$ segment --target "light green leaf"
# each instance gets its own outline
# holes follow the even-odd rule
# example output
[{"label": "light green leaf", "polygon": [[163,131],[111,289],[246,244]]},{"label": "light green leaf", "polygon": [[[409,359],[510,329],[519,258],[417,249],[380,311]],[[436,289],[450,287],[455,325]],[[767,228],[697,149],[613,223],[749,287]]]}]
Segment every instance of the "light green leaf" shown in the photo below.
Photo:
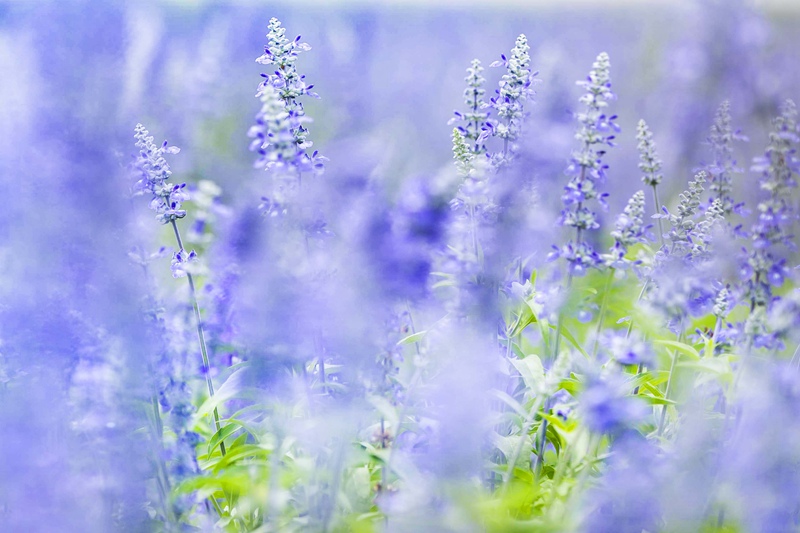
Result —
[{"label": "light green leaf", "polygon": [[700,360],[700,355],[698,351],[693,347],[684,343],[679,342],[675,341],[665,340],[657,340],[653,343],[672,348],[679,352],[689,356],[696,360]]},{"label": "light green leaf", "polygon": [[398,346],[416,343],[420,341],[427,333],[427,331],[420,331],[407,336],[397,342]]},{"label": "light green leaf", "polygon": [[543,390],[545,379],[545,372],[543,366],[539,357],[535,354],[531,354],[522,359],[511,359],[509,360],[521,375],[526,386],[529,390],[537,392]]}]

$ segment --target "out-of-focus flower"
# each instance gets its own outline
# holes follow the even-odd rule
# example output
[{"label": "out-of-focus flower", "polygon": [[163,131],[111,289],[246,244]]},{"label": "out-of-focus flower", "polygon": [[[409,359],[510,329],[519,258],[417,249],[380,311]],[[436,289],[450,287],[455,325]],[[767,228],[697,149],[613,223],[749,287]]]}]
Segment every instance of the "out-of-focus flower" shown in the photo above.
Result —
[{"label": "out-of-focus flower", "polygon": [[654,187],[661,183],[663,177],[661,174],[662,161],[660,160],[656,151],[656,145],[653,139],[653,136],[646,122],[643,119],[638,122],[637,129],[637,136],[640,161],[638,165],[639,169],[643,172],[641,179],[646,185]]},{"label": "out-of-focus flower", "polygon": [[593,431],[599,433],[617,433],[639,422],[644,418],[646,409],[636,398],[629,396],[621,379],[615,375],[609,375],[602,377],[590,377],[585,389],[579,396],[580,408],[584,422]]},{"label": "out-of-focus flower", "polygon": [[626,268],[632,262],[625,258],[630,246],[647,241],[647,231],[649,227],[644,225],[644,211],[645,203],[643,191],[637,191],[629,200],[623,212],[617,217],[615,228],[610,234],[614,239],[614,244],[603,258],[607,265],[616,268]]},{"label": "out-of-focus flower", "polygon": [[621,364],[627,365],[644,363],[645,364],[651,364],[654,358],[654,353],[651,347],[641,336],[637,331],[632,331],[630,336],[623,331],[608,330],[601,334],[600,341],[600,346],[603,351],[612,358]]},{"label": "out-of-focus flower", "polygon": [[483,68],[479,59],[474,59],[468,69],[466,78],[467,86],[464,91],[464,98],[468,111],[463,112],[456,111],[453,118],[447,123],[452,124],[462,120],[465,124],[456,128],[469,144],[469,150],[476,155],[482,155],[486,153],[485,141],[488,135],[486,122],[490,114],[485,110],[486,105],[483,99],[485,93],[484,84],[486,79],[482,76]]},{"label": "out-of-focus flower", "polygon": [[712,148],[714,160],[706,169],[711,177],[709,187],[710,193],[709,202],[718,199],[721,203],[723,215],[726,219],[733,213],[740,210],[743,204],[737,204],[733,198],[733,174],[743,172],[737,167],[733,151],[733,141],[744,141],[748,139],[738,130],[734,130],[731,124],[730,103],[726,99],[720,106],[715,116],[708,141]]},{"label": "out-of-focus flower", "polygon": [[751,230],[752,249],[742,273],[747,279],[747,291],[751,304],[751,309],[757,306],[769,306],[773,298],[773,287],[781,287],[788,273],[785,255],[779,248],[780,244],[792,250],[796,247],[789,231],[797,216],[792,204],[791,191],[798,186],[795,176],[798,171],[798,160],[795,154],[800,137],[797,120],[797,110],[793,101],[787,100],[782,107],[780,115],[773,121],[773,130],[764,156],[755,159],[751,170],[761,173],[761,189],[769,195],[758,204],[758,217]]}]

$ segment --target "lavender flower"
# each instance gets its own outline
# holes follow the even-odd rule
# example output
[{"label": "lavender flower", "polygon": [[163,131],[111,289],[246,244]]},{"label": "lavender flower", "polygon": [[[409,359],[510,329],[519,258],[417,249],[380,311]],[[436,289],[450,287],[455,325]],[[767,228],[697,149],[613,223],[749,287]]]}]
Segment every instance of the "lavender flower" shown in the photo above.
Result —
[{"label": "lavender flower", "polygon": [[302,110],[302,104],[296,99],[300,96],[307,95],[316,97],[316,93],[310,92],[314,85],[306,85],[304,81],[305,76],[298,75],[295,64],[298,54],[312,49],[307,43],[300,42],[300,35],[291,41],[285,36],[286,30],[278,19],[273,17],[269,22],[268,43],[265,47],[264,54],[257,58],[256,62],[265,65],[274,65],[277,69],[274,73],[262,75],[265,79],[258,88],[257,97],[265,87],[270,86],[274,87],[280,91],[280,97],[285,103],[288,110]]},{"label": "lavender flower", "polygon": [[525,34],[520,34],[516,40],[515,45],[511,52],[510,59],[501,54],[501,59],[492,63],[491,67],[505,66],[507,70],[500,82],[495,97],[490,100],[489,107],[495,109],[498,119],[496,123],[488,124],[492,135],[503,140],[503,151],[492,155],[493,165],[498,169],[510,163],[516,150],[515,143],[521,134],[523,121],[525,117],[525,104],[534,94],[532,86],[535,77],[538,73],[531,71],[530,66],[529,46]]},{"label": "lavender flower", "polygon": [[690,251],[692,244],[692,235],[696,225],[695,218],[699,211],[701,202],[700,198],[704,190],[703,185],[707,180],[707,175],[706,171],[700,171],[689,184],[688,189],[679,195],[680,201],[677,207],[676,213],[670,213],[666,206],[662,207],[662,214],[654,215],[654,218],[663,218],[669,221],[671,228],[665,235],[666,240],[670,243],[670,248],[663,247],[658,253],[658,258],[662,260],[668,256],[672,256],[677,253],[685,253]]},{"label": "lavender flower", "polygon": [[733,140],[744,141],[748,139],[738,130],[733,130],[731,123],[730,104],[726,99],[720,106],[716,114],[708,141],[711,146],[714,157],[713,163],[708,166],[707,170],[710,176],[710,201],[717,199],[721,201],[724,218],[728,217],[734,212],[740,209],[741,204],[736,204],[732,196],[733,189],[732,178],[734,173],[741,173],[742,169],[738,168],[733,153]]},{"label": "lavender flower", "polygon": [[454,128],[452,135],[453,145],[453,156],[457,170],[463,176],[467,177],[473,172],[474,168],[473,162],[475,155],[467,143],[464,135],[459,128]]},{"label": "lavender flower", "polygon": [[698,259],[708,259],[711,255],[711,251],[712,233],[715,227],[724,221],[725,212],[722,201],[717,197],[713,202],[705,214],[705,218],[696,225],[691,233],[691,244],[690,257],[696,264]]},{"label": "lavender flower", "polygon": [[307,139],[308,131],[304,125],[312,120],[305,115],[302,103],[297,99],[301,96],[319,97],[311,90],[314,85],[305,85],[304,77],[298,74],[295,64],[298,53],[310,50],[310,46],[300,41],[300,35],[292,42],[285,37],[285,30],[278,19],[272,18],[269,23],[268,44],[263,55],[255,61],[265,65],[275,65],[278,69],[272,74],[261,74],[264,79],[259,86],[256,95],[262,101],[262,108],[256,116],[256,124],[249,129],[248,136],[254,139],[250,145],[250,150],[259,152],[260,156],[254,165],[259,168],[286,170],[291,169],[297,174],[309,171],[320,174],[324,169],[324,158],[316,150],[309,156],[306,151],[313,143]]},{"label": "lavender flower", "polygon": [[653,139],[653,136],[646,122],[642,118],[637,125],[637,137],[638,143],[637,147],[640,155],[639,169],[644,173],[641,178],[643,183],[649,186],[654,187],[661,183],[663,177],[661,174],[662,161],[660,160],[656,151],[656,145]]},{"label": "lavender flower", "polygon": [[482,76],[483,68],[479,59],[474,59],[468,69],[466,78],[467,86],[464,92],[464,98],[468,111],[463,113],[456,111],[454,118],[450,120],[449,125],[461,120],[466,124],[457,128],[465,140],[470,146],[470,151],[477,155],[486,154],[486,148],[483,143],[487,137],[486,122],[490,114],[482,110],[487,107],[483,99],[485,93],[484,84],[486,79]]},{"label": "lavender flower", "polygon": [[654,358],[654,354],[651,348],[644,340],[638,332],[634,331],[629,335],[622,331],[605,331],[600,338],[600,345],[605,353],[619,363],[624,365],[641,364],[651,364]]},{"label": "lavender flower", "polygon": [[603,378],[592,377],[579,398],[581,411],[587,427],[596,433],[618,433],[643,419],[645,414],[644,406],[640,404],[633,398],[625,394],[625,385],[619,377],[614,375],[610,375]]},{"label": "lavender flower", "polygon": [[728,312],[729,307],[729,303],[730,292],[727,287],[722,287],[717,294],[712,312],[713,315],[719,319],[724,319]]},{"label": "lavender flower", "polygon": [[629,200],[623,212],[617,217],[615,228],[611,233],[615,243],[603,258],[606,264],[614,268],[625,268],[632,262],[625,258],[629,247],[635,244],[646,242],[648,226],[644,225],[644,191],[637,191]]},{"label": "lavender flower", "polygon": [[[638,143],[637,147],[639,152],[640,160],[638,167],[644,173],[641,178],[644,183],[651,187],[652,191],[656,214],[662,213],[658,193],[658,185],[662,180],[661,169],[662,163],[658,156],[652,134],[648,126],[644,120],[640,120],[637,126],[637,137]],[[664,231],[660,217],[657,221],[659,237],[659,241],[663,247],[664,241]]]},{"label": "lavender flower", "polygon": [[602,52],[597,58],[586,81],[579,81],[578,84],[586,89],[586,93],[579,101],[587,106],[584,111],[575,115],[580,125],[576,137],[582,144],[580,151],[574,152],[567,173],[572,176],[561,198],[565,207],[561,212],[560,224],[576,229],[575,240],[568,243],[550,257],[563,257],[568,261],[570,274],[579,276],[584,274],[587,268],[598,266],[601,262],[599,256],[585,239],[583,232],[599,228],[596,214],[587,206],[587,202],[596,199],[603,205],[606,194],[597,193],[596,183],[604,180],[607,166],[603,163],[602,158],[605,153],[603,146],[613,146],[614,135],[610,133],[619,129],[615,122],[616,115],[608,116],[605,112],[609,102],[616,97],[611,90],[609,69],[610,65],[608,55]]},{"label": "lavender flower", "polygon": [[758,217],[751,230],[752,250],[742,273],[749,278],[747,291],[751,304],[751,310],[757,306],[768,306],[772,300],[772,287],[780,287],[788,273],[785,258],[781,257],[778,248],[781,244],[790,249],[794,249],[793,237],[788,233],[790,226],[797,217],[791,202],[791,190],[797,187],[795,175],[798,171],[798,160],[795,155],[796,145],[800,140],[798,133],[797,110],[793,101],[787,100],[781,108],[781,113],[773,122],[773,129],[769,137],[770,141],[764,156],[755,159],[751,170],[762,173],[760,188],[768,193],[768,197],[758,204]]},{"label": "lavender flower", "polygon": [[153,138],[142,124],[137,124],[135,128],[135,144],[139,151],[133,164],[133,171],[139,178],[134,185],[134,195],[142,195],[148,193],[152,195],[149,207],[157,213],[156,219],[163,224],[185,217],[187,212],[181,208],[181,203],[189,198],[184,191],[185,183],[175,184],[169,182],[172,173],[164,155],[179,153],[180,149],[169,145],[165,140],[161,146],[154,145]]}]

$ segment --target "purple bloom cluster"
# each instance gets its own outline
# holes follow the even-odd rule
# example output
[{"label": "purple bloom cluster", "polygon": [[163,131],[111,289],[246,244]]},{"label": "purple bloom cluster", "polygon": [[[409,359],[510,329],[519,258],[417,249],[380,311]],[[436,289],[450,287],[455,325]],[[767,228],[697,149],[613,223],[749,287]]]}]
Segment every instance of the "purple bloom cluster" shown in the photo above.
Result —
[{"label": "purple bloom cluster", "polygon": [[750,230],[752,246],[748,259],[742,270],[742,277],[747,280],[747,297],[750,301],[752,311],[756,306],[765,307],[770,305],[773,297],[773,287],[781,287],[788,274],[788,266],[778,247],[782,245],[791,249],[796,248],[789,230],[797,217],[791,198],[791,191],[798,186],[795,176],[800,169],[796,152],[800,136],[797,119],[797,110],[793,101],[787,100],[782,107],[781,113],[773,122],[773,129],[769,137],[770,141],[764,156],[754,159],[752,170],[761,174],[760,187],[769,195],[758,204],[758,218]]},{"label": "purple bloom cluster", "polygon": [[580,126],[575,136],[581,143],[581,149],[573,153],[567,173],[570,177],[569,183],[565,186],[562,201],[565,206],[561,213],[560,225],[576,229],[576,236],[551,257],[562,257],[568,262],[570,274],[581,277],[589,268],[600,266],[602,260],[587,240],[585,232],[599,228],[597,216],[588,203],[592,200],[596,200],[604,207],[607,194],[598,192],[597,185],[605,180],[607,166],[602,159],[605,154],[605,146],[614,146],[615,132],[619,132],[619,128],[616,123],[616,115],[607,115],[608,103],[616,98],[611,89],[609,56],[605,53],[601,53],[593,64],[591,72],[585,81],[576,82],[587,91],[579,100],[585,107],[584,111],[574,114]]},{"label": "purple bloom cluster", "polygon": [[304,125],[312,120],[305,113],[302,102],[298,98],[302,96],[319,97],[311,90],[314,85],[306,85],[304,77],[297,72],[295,64],[298,54],[310,50],[310,46],[300,41],[300,36],[290,41],[285,35],[286,31],[278,19],[272,18],[269,23],[268,43],[262,56],[256,59],[259,64],[273,65],[278,69],[270,74],[262,74],[264,79],[259,86],[256,95],[262,101],[262,108],[256,116],[256,123],[247,133],[253,139],[249,150],[259,152],[260,157],[255,163],[256,168],[274,169],[299,175],[304,172],[322,173],[326,159],[315,150],[310,156],[306,151],[314,144],[307,139],[308,131]]},{"label": "purple bloom cluster", "polygon": [[525,34],[520,34],[517,39],[509,57],[501,54],[501,59],[492,63],[491,67],[506,67],[506,72],[499,83],[499,87],[496,91],[496,96],[490,99],[489,107],[495,110],[497,116],[496,120],[488,123],[490,134],[504,141],[502,152],[492,154],[492,158],[495,168],[501,168],[509,163],[516,150],[515,144],[522,132],[522,124],[526,114],[525,104],[532,99],[534,92],[532,86],[537,73],[531,71],[530,49]]},{"label": "purple bloom cluster", "polygon": [[743,136],[740,130],[734,130],[731,123],[730,103],[726,100],[720,106],[715,116],[708,141],[711,146],[714,159],[706,168],[710,176],[710,182],[709,186],[710,194],[709,201],[717,200],[721,202],[724,217],[728,218],[732,213],[741,211],[743,204],[735,202],[733,196],[733,175],[744,171],[737,167],[733,146],[733,141],[747,141],[747,137]]},{"label": "purple bloom cluster", "polygon": [[133,163],[133,169],[138,178],[133,187],[134,195],[143,195],[149,193],[152,197],[149,207],[157,213],[156,219],[163,224],[185,217],[187,212],[182,209],[182,202],[188,199],[185,189],[186,183],[175,184],[169,182],[172,173],[169,165],[164,157],[165,154],[177,154],[181,149],[170,145],[165,140],[159,147],[155,144],[153,138],[142,124],[137,124],[135,128],[136,147],[140,150]]}]

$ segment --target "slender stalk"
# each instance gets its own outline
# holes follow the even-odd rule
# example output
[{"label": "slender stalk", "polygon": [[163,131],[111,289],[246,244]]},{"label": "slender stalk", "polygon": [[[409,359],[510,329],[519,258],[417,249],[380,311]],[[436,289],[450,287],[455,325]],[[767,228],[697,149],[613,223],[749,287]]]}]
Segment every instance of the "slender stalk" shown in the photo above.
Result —
[{"label": "slender stalk", "polygon": [[[655,205],[656,214],[661,215],[661,206],[659,200],[657,189],[655,183],[652,187],[653,197]],[[661,218],[657,218],[657,224],[659,232],[659,241],[662,248],[664,245],[664,232]]]},{"label": "slender stalk", "polygon": [[[508,488],[510,481],[513,476],[513,471],[521,453],[523,445],[525,441],[525,437],[532,427],[536,415],[543,402],[543,395],[539,394],[526,417],[520,439],[507,463],[508,467],[503,477],[502,483],[501,494],[505,494]],[[538,458],[537,460],[537,469],[538,467]]]},{"label": "slender stalk", "polygon": [[[652,278],[648,277],[643,284],[642,288],[637,298],[636,303],[637,305],[641,301]],[[634,323],[633,316],[631,316],[626,334],[626,339],[630,338],[632,331]]]},{"label": "slender stalk", "polygon": [[601,305],[600,312],[595,333],[595,338],[591,354],[592,360],[596,356],[599,343],[599,339],[607,307],[607,299],[613,280],[615,270],[613,267],[609,269],[609,275],[605,284]]},{"label": "slender stalk", "polygon": [[797,366],[800,362],[800,358],[797,356],[800,356],[800,344],[798,344],[798,345],[794,352],[790,362],[790,366]]},{"label": "slender stalk", "polygon": [[[394,433],[394,441],[398,438],[402,429],[405,416],[408,409],[408,402],[402,402],[398,416],[397,427]],[[415,364],[412,376],[406,391],[406,396],[415,387],[421,376],[420,366]],[[385,462],[385,473],[391,472],[396,448],[393,444],[389,449],[388,457]],[[416,330],[411,311],[410,305],[407,300],[405,303],[409,319],[409,324],[412,335],[416,333]],[[417,342],[413,342],[417,357],[421,356],[421,351]],[[388,522],[388,513],[385,517],[386,524]],[[388,483],[388,479],[384,482]]]},{"label": "slender stalk", "polygon": [[[215,393],[212,380],[210,374],[210,363],[202,323],[199,306],[197,299],[195,286],[192,274],[187,271],[187,277],[190,289],[190,297],[196,322],[196,330],[200,346],[203,364],[203,372],[205,376],[209,397],[213,397]],[[185,251],[180,233],[175,220],[171,220],[171,222],[180,251]],[[217,407],[214,407],[213,414],[216,432],[220,430],[221,426]],[[222,456],[226,456],[226,450],[224,441],[220,440],[220,449]]]},{"label": "slender stalk", "polygon": [[163,425],[157,398],[154,394],[151,398],[151,405],[153,413],[153,427],[151,428],[154,432],[153,436],[156,443],[157,455],[157,468],[156,479],[166,519],[170,524],[176,520],[172,509],[169,503],[169,495],[171,491],[171,486],[165,463],[163,457]]},{"label": "slender stalk", "polygon": [[[669,393],[670,393],[678,357],[678,351],[673,349],[671,364],[664,396],[665,400],[669,399]],[[657,435],[661,436],[663,432],[665,423],[668,405],[665,403],[663,407],[659,424]],[[683,320],[680,321],[678,335],[678,340],[680,340],[682,335],[682,330]]]}]

